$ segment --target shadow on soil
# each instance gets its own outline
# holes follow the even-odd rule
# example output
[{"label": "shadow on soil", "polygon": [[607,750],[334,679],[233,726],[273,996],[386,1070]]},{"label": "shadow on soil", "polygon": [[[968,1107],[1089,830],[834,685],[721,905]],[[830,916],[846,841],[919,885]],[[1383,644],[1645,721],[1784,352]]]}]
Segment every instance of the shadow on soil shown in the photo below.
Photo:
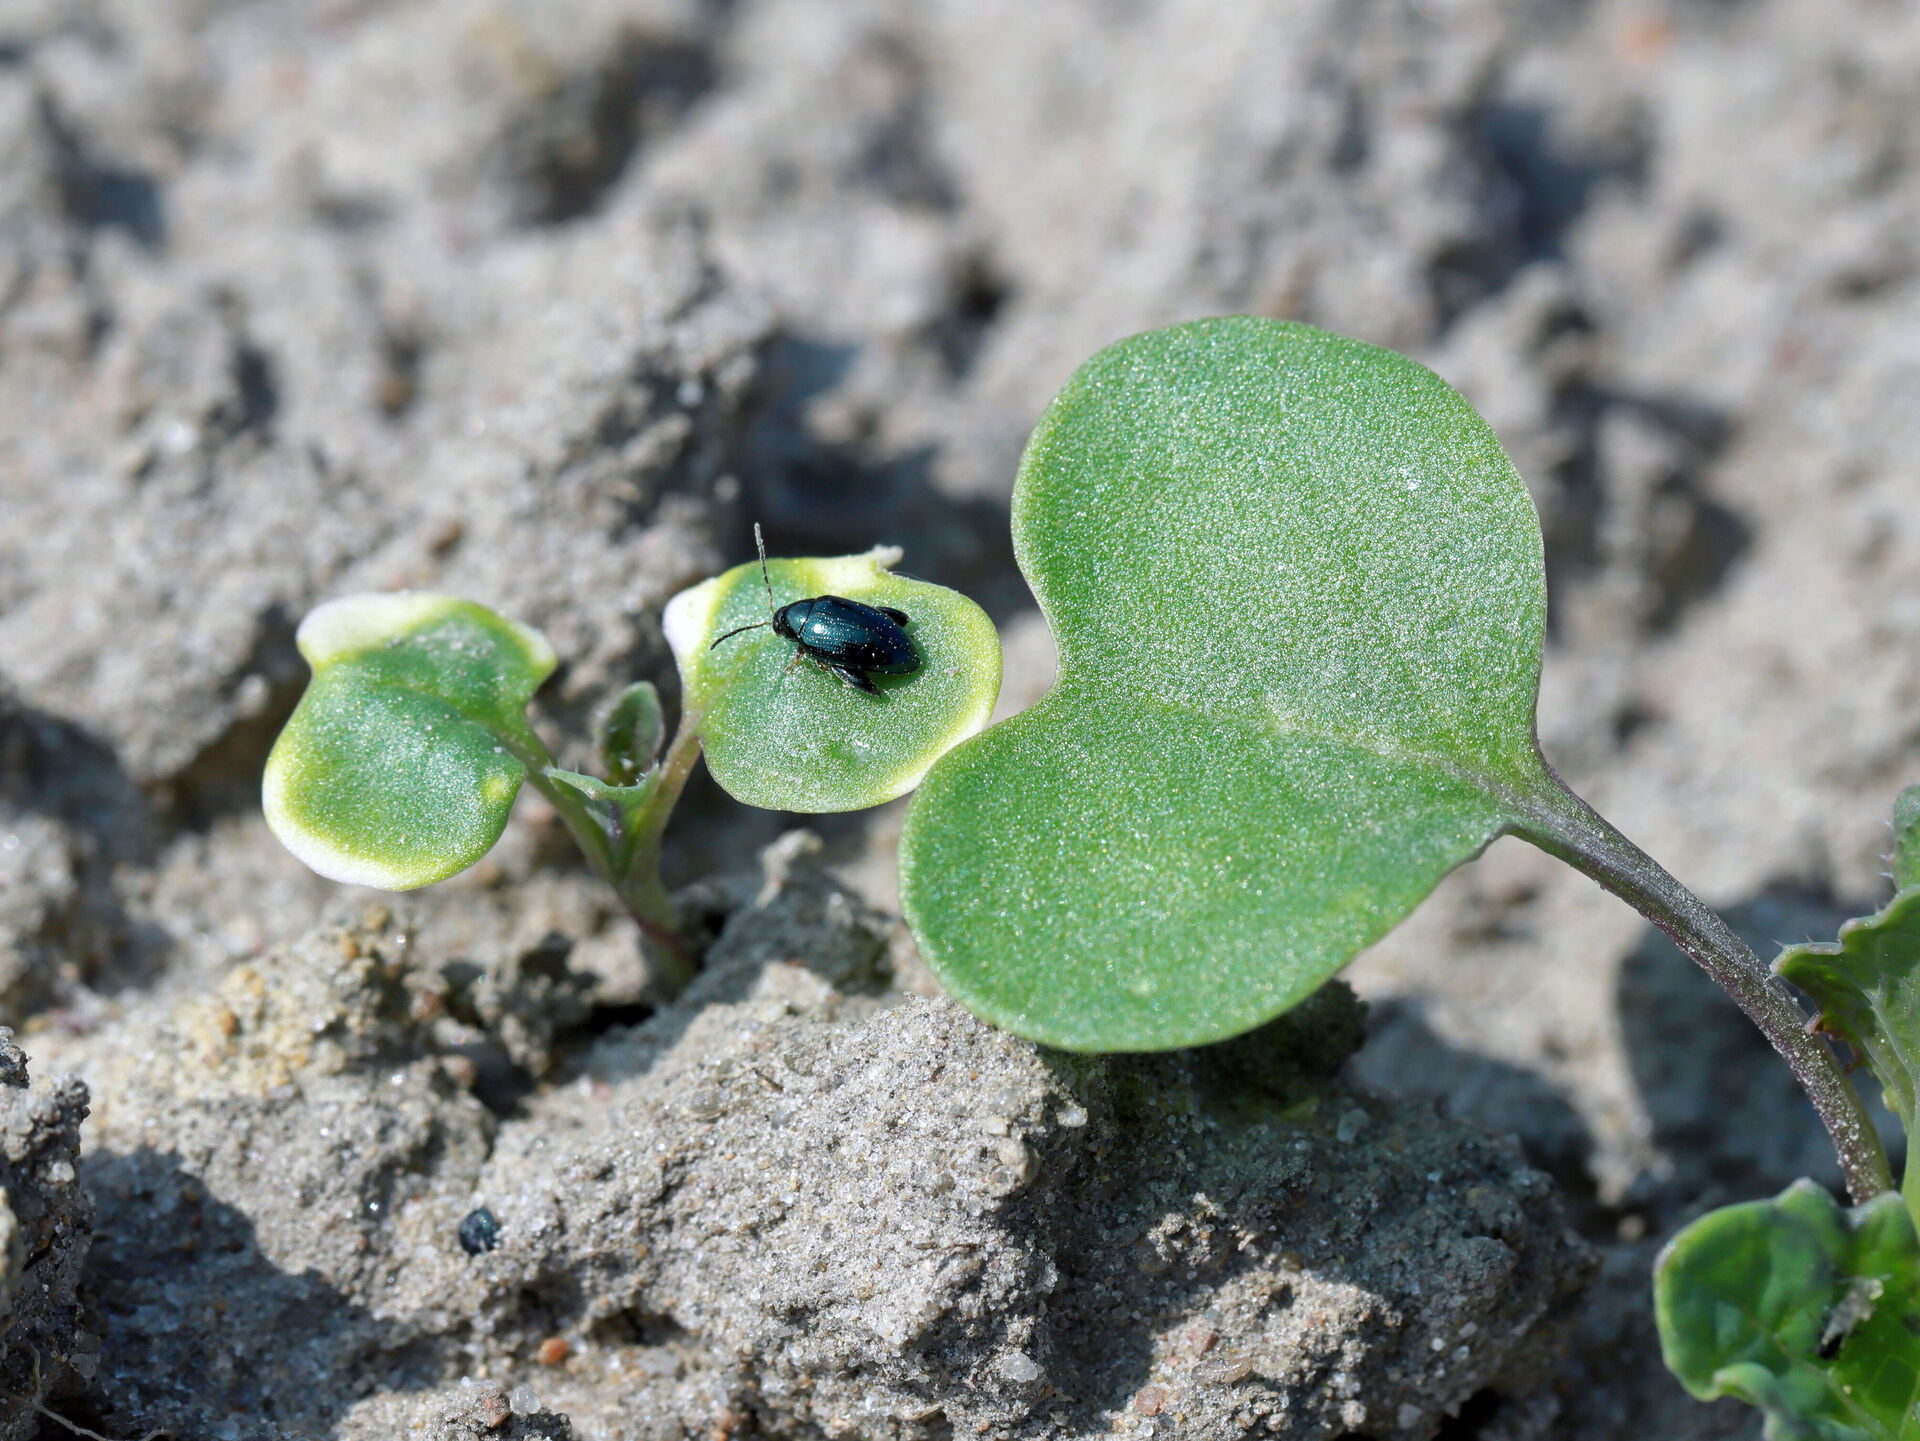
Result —
[{"label": "shadow on soil", "polygon": [[[412,1390],[436,1387],[447,1373],[444,1339],[412,1347],[396,1343],[387,1324],[376,1320],[312,1271],[291,1275],[263,1256],[247,1215],[208,1196],[177,1156],[142,1148],[127,1154],[97,1153],[82,1160],[81,1171],[98,1209],[85,1286],[95,1313],[89,1321],[104,1340],[97,1371],[99,1389],[62,1404],[63,1413],[107,1435],[133,1435],[163,1425],[173,1437],[325,1436],[369,1384]],[[102,1394],[112,1396],[114,1409],[98,1410]]]},{"label": "shadow on soil", "polygon": [[1585,1231],[1596,1201],[1590,1166],[1594,1140],[1578,1113],[1552,1084],[1533,1071],[1450,1045],[1434,1032],[1419,1001],[1397,998],[1370,1003],[1367,1042],[1351,1064],[1354,1076],[1366,1086],[1401,1099],[1440,1104],[1451,1116],[1495,1133],[1511,1133],[1518,1137],[1529,1162],[1553,1177]]},{"label": "shadow on soil", "polygon": [[0,689],[0,823],[8,811],[45,818],[62,828],[72,880],[71,894],[55,897],[33,933],[9,938],[31,956],[30,972],[9,997],[15,1019],[62,999],[76,982],[109,993],[145,984],[164,962],[172,941],[158,928],[128,916],[112,883],[116,867],[151,865],[157,848],[157,828],[148,798],[121,767],[111,748],[79,725],[30,706]]},{"label": "shadow on soil", "polygon": [[[1661,1172],[1645,1176],[1627,1202],[1643,1212],[1653,1230],[1664,1231],[1704,1208],[1773,1194],[1803,1175],[1837,1191],[1841,1182],[1831,1145],[1810,1104],[1768,1042],[1727,996],[1661,934],[1651,931],[1619,971],[1617,1001],[1634,1080],[1652,1125],[1652,1142],[1664,1159]],[[1844,919],[1872,911],[1871,903],[1840,901],[1824,889],[1782,885],[1721,911],[1730,926],[1768,963],[1786,943],[1832,939]],[[1891,1150],[1902,1151],[1898,1126],[1871,1095],[1869,1101]],[[1874,1091],[1866,1072],[1856,1072],[1856,1083]]]},{"label": "shadow on soil", "polygon": [[[1364,1084],[1396,1096],[1438,1102],[1459,1119],[1518,1136],[1531,1162],[1554,1176],[1580,1229],[1602,1252],[1600,1279],[1585,1303],[1558,1384],[1562,1395],[1581,1397],[1578,1410],[1564,1410],[1555,1435],[1585,1438],[1656,1434],[1683,1441],[1757,1441],[1761,1424],[1753,1411],[1729,1400],[1706,1406],[1692,1402],[1663,1368],[1653,1324],[1649,1278],[1657,1249],[1676,1229],[1708,1208],[1771,1195],[1804,1174],[1837,1191],[1841,1182],[1825,1132],[1782,1061],[1732,1001],[1661,934],[1650,927],[1619,968],[1615,1000],[1633,1082],[1648,1120],[1651,1163],[1614,1205],[1602,1204],[1590,1170],[1594,1138],[1567,1100],[1539,1075],[1451,1045],[1435,1034],[1417,1001],[1395,1000],[1374,1004],[1368,1044],[1351,1064]],[[1818,886],[1775,885],[1721,913],[1766,962],[1785,944],[1832,938],[1843,919],[1871,911],[1871,904],[1842,901]],[[1470,1405],[1444,1435],[1449,1441],[1474,1436],[1491,1420]],[[1899,1130],[1875,1100],[1870,1101],[1891,1149],[1899,1152]]]}]

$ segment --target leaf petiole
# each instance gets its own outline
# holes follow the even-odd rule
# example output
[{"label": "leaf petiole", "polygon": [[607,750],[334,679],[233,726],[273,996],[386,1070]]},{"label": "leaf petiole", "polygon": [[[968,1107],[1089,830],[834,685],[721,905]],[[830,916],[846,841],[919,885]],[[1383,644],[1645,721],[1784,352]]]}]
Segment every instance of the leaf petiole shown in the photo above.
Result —
[{"label": "leaf petiole", "polygon": [[1850,1196],[1858,1204],[1895,1187],[1884,1146],[1857,1092],[1825,1040],[1808,1029],[1808,1018],[1755,954],[1721,918],[1568,788],[1543,761],[1549,784],[1530,795],[1510,798],[1523,820],[1513,832],[1580,871],[1635,908],[1692,959],[1740,1006],[1788,1064],[1830,1134]]},{"label": "leaf petiole", "polygon": [[555,767],[544,746],[530,732],[515,752],[526,766],[530,780],[552,804],[596,872],[611,885],[640,926],[658,960],[659,978],[667,992],[676,993],[691,980],[698,964],[682,931],[680,918],[660,874],[662,839],[668,821],[701,752],[699,728],[705,709],[687,711],[663,757],[629,785],[615,785]]}]

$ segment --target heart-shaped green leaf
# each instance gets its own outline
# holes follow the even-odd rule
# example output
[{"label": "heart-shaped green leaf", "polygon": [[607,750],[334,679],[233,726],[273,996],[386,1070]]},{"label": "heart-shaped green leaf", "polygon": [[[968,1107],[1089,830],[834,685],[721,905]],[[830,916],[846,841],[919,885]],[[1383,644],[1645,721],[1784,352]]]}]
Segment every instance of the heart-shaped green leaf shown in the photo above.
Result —
[{"label": "heart-shaped green leaf", "polygon": [[1098,354],[1073,377],[1037,426],[1021,466],[1013,509],[1017,555],[1059,642],[1059,683],[1039,705],[951,752],[926,778],[908,819],[902,850],[903,903],[925,954],[951,992],[981,1015],[1029,1038],[1080,1050],[1150,1049],[1202,1043],[1248,1030],[1300,1000],[1410,910],[1442,876],[1517,821],[1519,797],[1552,790],[1532,737],[1545,601],[1539,528],[1527,491],[1487,426],[1444,381],[1404,356],[1297,324],[1233,317],[1140,334]]},{"label": "heart-shaped green leaf", "polygon": [[474,603],[431,593],[355,595],[320,606],[300,624],[296,643],[314,671],[309,686],[270,754],[263,783],[264,812],[278,839],[311,868],[334,880],[399,891],[451,876],[482,857],[498,838],[529,765],[545,754],[524,720],[526,704],[556,663],[545,637]]},{"label": "heart-shaped green leaf", "polygon": [[1920,1441],[1920,1250],[1911,1216],[1896,1194],[1885,1193],[1848,1212],[1811,1181],[1799,1181],[1775,1199],[1724,1207],[1689,1225],[1663,1250],[1655,1271],[1656,1317],[1666,1363],[1693,1395],[1705,1401],[1731,1395],[1763,1409],[1771,1441]]},{"label": "heart-shaped green leaf", "polygon": [[876,805],[911,790],[941,753],[982,728],[997,698],[1000,675],[999,639],[989,619],[970,599],[944,587],[891,574],[900,551],[879,547],[863,555],[769,561],[767,568],[775,607],[826,594],[907,613],[906,630],[921,663],[911,674],[871,676],[881,693],[875,697],[852,688],[800,655],[796,644],[763,627],[713,645],[730,630],[769,621],[769,602],[759,563],[739,566],[672,598],[663,623],[681,672],[686,712],[696,716],[708,767],[723,789],[751,806],[810,813],[851,810]]},{"label": "heart-shaped green leaf", "polygon": [[[1836,942],[1801,944],[1784,949],[1773,969],[1809,994],[1820,1009],[1820,1028],[1849,1042],[1866,1060],[1910,1139],[1920,1135],[1920,886],[1902,890],[1877,914],[1843,924]],[[1920,1145],[1909,1145],[1906,1190],[1911,1198],[1920,1192]]]}]

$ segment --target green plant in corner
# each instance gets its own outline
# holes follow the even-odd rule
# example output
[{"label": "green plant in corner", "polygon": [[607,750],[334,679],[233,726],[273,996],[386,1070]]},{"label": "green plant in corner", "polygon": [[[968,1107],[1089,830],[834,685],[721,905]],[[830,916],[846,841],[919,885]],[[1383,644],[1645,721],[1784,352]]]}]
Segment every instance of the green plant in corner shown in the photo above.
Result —
[{"label": "green plant in corner", "polygon": [[[1406,357],[1301,325],[1235,317],[1147,332],[1101,351],[1073,377],[1039,422],[1020,467],[1013,512],[1015,551],[1058,641],[1059,681],[1040,705],[947,752],[920,786],[902,838],[903,905],[925,955],[948,989],[982,1016],[1040,1042],[1081,1051],[1170,1049],[1247,1031],[1301,1000],[1406,915],[1443,875],[1504,833],[1525,837],[1634,905],[1725,988],[1788,1062],[1830,1133],[1858,1210],[1849,1216],[1807,1189],[1708,1218],[1680,1239],[1661,1270],[1659,1301],[1669,1363],[1700,1394],[1739,1394],[1766,1407],[1777,1437],[1920,1437],[1913,1418],[1915,1243],[1882,1147],[1851,1082],[1790,991],[1723,921],[1568,789],[1539,753],[1534,719],[1546,604],[1540,530],[1528,493],[1488,427],[1450,386]],[[1909,896],[1826,952],[1784,959],[1782,972],[1821,1002],[1824,1027],[1862,1050],[1909,1117],[1917,1084],[1920,1002],[1909,987],[1920,903]],[[1898,1423],[1861,1420],[1867,1392],[1907,1407]]]},{"label": "green plant in corner", "polygon": [[1835,942],[1790,946],[1775,960],[1773,969],[1809,995],[1819,1008],[1818,1025],[1862,1055],[1909,1139],[1902,1192],[1884,1192],[1848,1209],[1809,1182],[1799,1182],[1775,1199],[1724,1207],[1691,1223],[1665,1247],[1655,1269],[1657,1316],[1667,1363],[1697,1397],[1735,1396],[1765,1410],[1771,1436],[1787,1441],[1912,1441],[1920,1436],[1920,1240],[1916,1240],[1916,1202],[1920,1202],[1920,1147],[1913,1146],[1920,1101],[1920,785],[1904,790],[1895,807],[1894,898],[1874,915],[1846,923]]},{"label": "green plant in corner", "polygon": [[[604,779],[557,767],[526,716],[527,705],[557,661],[544,636],[469,600],[414,592],[349,596],[320,606],[304,619],[296,636],[313,678],[269,756],[263,784],[263,809],[278,838],[313,870],[341,881],[403,891],[450,877],[480,859],[499,838],[522,783],[532,782],[562,818],[593,868],[614,887],[651,942],[664,981],[683,984],[693,966],[660,873],[661,842],[671,811],[701,753],[727,791],[750,805],[809,812],[860,809],[911,790],[940,752],[982,727],[998,695],[998,636],[980,608],[953,590],[891,574],[900,552],[883,548],[850,557],[781,560],[737,567],[673,598],[664,623],[682,678],[683,716],[669,744],[655,687],[641,681],[615,699],[598,731]],[[767,628],[712,648],[724,631],[768,618],[765,584],[780,603],[829,593],[902,612],[919,665],[911,674],[878,678],[875,695],[854,689],[814,665],[792,666],[796,646]]]}]

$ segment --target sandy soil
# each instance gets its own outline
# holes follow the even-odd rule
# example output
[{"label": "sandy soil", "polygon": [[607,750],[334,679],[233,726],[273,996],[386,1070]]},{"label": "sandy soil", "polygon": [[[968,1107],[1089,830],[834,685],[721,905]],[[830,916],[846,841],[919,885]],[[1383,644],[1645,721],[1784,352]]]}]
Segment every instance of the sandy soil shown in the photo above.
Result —
[{"label": "sandy soil", "polygon": [[[581,1187],[645,1186],[591,1140],[533,1146],[643,1100],[634,1047],[736,1075],[759,1026],[823,1075],[898,1047],[928,984],[889,920],[899,806],[818,825],[839,884],[815,876],[798,936],[765,973],[700,1032],[690,1009],[649,1015],[635,935],[529,802],[482,868],[399,903],[322,884],[277,849],[257,816],[258,766],[304,680],[291,629],[315,601],[357,589],[420,585],[470,594],[543,628],[569,662],[536,707],[563,760],[583,760],[593,706],[630,676],[674,686],[657,614],[673,590],[749,553],[754,518],[790,553],[904,544],[908,570],[974,594],[1008,639],[1007,707],[1043,692],[1052,662],[1006,540],[1012,466],[1038,409],[1092,348],[1150,324],[1234,311],[1304,319],[1415,353],[1481,406],[1530,482],[1546,529],[1553,615],[1539,723],[1549,759],[1602,811],[1765,946],[1819,935],[1883,894],[1890,800],[1920,769],[1920,13],[1884,0],[1317,0],[1223,7],[1182,0],[583,0],[564,8],[528,0],[0,0],[0,1010],[44,1076],[73,1070],[93,1087],[78,1197],[38,1200],[76,1291],[41,1383],[64,1413],[115,1435],[725,1435],[1140,1430],[1409,1438],[1755,1436],[1740,1408],[1692,1406],[1657,1366],[1644,1306],[1651,1252],[1688,1215],[1832,1169],[1809,1111],[1741,1018],[1621,905],[1520,842],[1501,842],[1350,971],[1372,1031],[1343,1079],[1405,1104],[1334,1099],[1289,1121],[1313,1147],[1372,1105],[1463,1166],[1479,1132],[1513,1136],[1561,1197],[1549,1204],[1497,1142],[1476,1160],[1537,1306],[1472,1381],[1418,1374],[1377,1316],[1422,1317],[1392,1266],[1348,1277],[1265,1241],[1266,1322],[1207,1289],[1159,1296],[1156,1277],[1206,1220],[1169,1200],[1185,1231],[1141,1225],[1154,1192],[1100,1200],[1098,1226],[1153,1239],[1119,1370],[1074,1392],[1045,1368],[1100,1369],[1069,1345],[982,1331],[965,1283],[934,1287],[914,1335],[949,1348],[938,1374],[850,1369],[831,1405],[802,1398],[814,1340],[858,1332],[856,1277],[809,1321],[781,1300],[707,1311],[660,1236],[693,1214],[665,1200],[628,1236],[527,1219]],[[1080,1093],[1005,1056],[1020,1115],[978,1092],[980,1215],[942,1211],[923,1225],[1022,1267],[1088,1245],[1080,1180],[993,1180],[1002,1142],[1084,1160],[1108,1078]],[[672,834],[672,875],[740,933],[777,893],[755,857],[790,825],[696,784]],[[524,1208],[494,1272],[466,1271],[449,1227],[500,1195]],[[1347,1360],[1290,1373],[1309,1291],[1322,1305]],[[715,1178],[732,1174],[669,1115],[628,1121]],[[71,1141],[73,1091],[35,1101],[50,1117],[10,1165]],[[1037,1270],[997,1276],[1010,1316],[1042,1329]],[[1583,1272],[1564,1214],[1599,1260],[1585,1301],[1548,1304]],[[1167,1098],[1207,1092],[1186,1071],[1139,1082]],[[845,1178],[830,1165],[795,1182],[824,1206]],[[1247,1374],[1205,1358],[1251,1337]],[[0,1435],[55,1426],[16,1404]],[[15,1345],[0,1390],[31,1385]],[[1252,1383],[1267,1410],[1220,1399]]]}]

